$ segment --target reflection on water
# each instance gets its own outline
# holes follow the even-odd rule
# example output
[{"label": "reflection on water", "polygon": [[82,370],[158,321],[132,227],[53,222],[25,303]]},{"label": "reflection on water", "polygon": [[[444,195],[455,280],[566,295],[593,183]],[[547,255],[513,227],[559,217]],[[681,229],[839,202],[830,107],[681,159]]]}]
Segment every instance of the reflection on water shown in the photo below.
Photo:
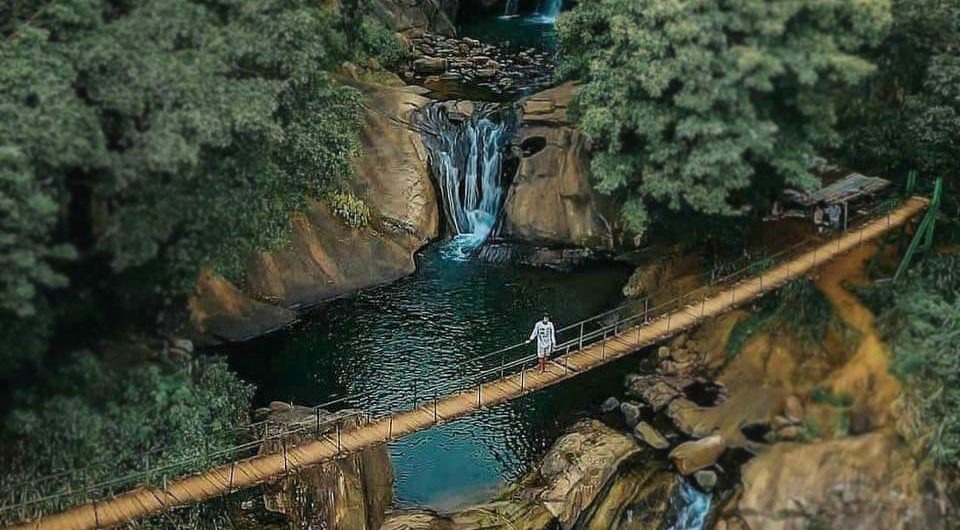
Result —
[{"label": "reflection on water", "polygon": [[[470,359],[525,339],[536,319],[548,311],[560,327],[617,304],[629,271],[622,266],[598,266],[571,273],[502,267],[476,262],[443,259],[441,245],[435,245],[419,256],[419,272],[399,282],[330,303],[307,322],[290,331],[245,344],[230,352],[233,365],[243,377],[257,384],[260,403],[276,400],[315,405],[333,396],[369,392],[370,397],[353,405],[377,412],[414,400],[430,384],[455,378],[476,367]],[[397,494],[399,503],[425,504],[447,509],[479,498],[535,463],[560,432],[592,406],[620,388],[623,373],[637,361],[627,360],[512,403],[502,404],[463,419],[402,439],[391,446],[397,477]]]}]

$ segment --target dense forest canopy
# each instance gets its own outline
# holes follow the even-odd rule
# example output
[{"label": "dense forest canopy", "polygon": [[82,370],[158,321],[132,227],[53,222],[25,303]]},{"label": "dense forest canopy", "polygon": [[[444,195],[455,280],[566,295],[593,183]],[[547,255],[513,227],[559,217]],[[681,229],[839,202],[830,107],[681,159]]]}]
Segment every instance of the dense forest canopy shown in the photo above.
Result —
[{"label": "dense forest canopy", "polygon": [[623,220],[639,235],[664,212],[683,211],[726,216],[766,209],[770,199],[786,186],[805,188],[818,183],[810,173],[816,156],[843,153],[848,161],[875,168],[901,171],[909,165],[931,175],[956,173],[956,91],[958,3],[954,0],[833,2],[709,1],[583,0],[559,22],[563,77],[581,82],[576,116],[594,151],[591,168],[597,189],[624,199]]},{"label": "dense forest canopy", "polygon": [[0,3],[0,336],[0,377],[6,390],[1,395],[4,478],[45,474],[94,462],[109,462],[93,480],[133,467],[137,453],[163,447],[166,460],[236,441],[235,425],[246,420],[252,393],[221,361],[170,359],[158,354],[154,338],[167,332],[203,267],[240,280],[241,259],[253,250],[274,248],[286,241],[290,218],[308,199],[349,186],[361,120],[360,94],[335,74],[342,63],[380,56],[386,64],[405,56],[394,33],[362,17],[363,2],[344,2],[351,9],[331,10],[312,0],[15,0]]}]

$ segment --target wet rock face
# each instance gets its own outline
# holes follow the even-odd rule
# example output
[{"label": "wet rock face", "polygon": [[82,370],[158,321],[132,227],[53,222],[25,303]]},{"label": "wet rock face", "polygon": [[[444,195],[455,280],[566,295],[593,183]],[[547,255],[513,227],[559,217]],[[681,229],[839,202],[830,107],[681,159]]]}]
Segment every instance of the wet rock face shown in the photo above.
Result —
[{"label": "wet rock face", "polygon": [[410,124],[412,114],[430,101],[416,93],[416,89],[361,85],[364,96],[364,126],[361,136],[362,156],[352,162],[363,190],[357,192],[376,215],[369,226],[356,228],[348,225],[322,200],[310,200],[305,212],[292,216],[293,231],[289,245],[279,251],[254,253],[246,261],[246,287],[244,293],[223,279],[211,274],[202,277],[190,302],[192,319],[199,332],[211,341],[239,341],[251,338],[291,322],[297,317],[291,309],[306,307],[364,288],[398,279],[415,271],[414,253],[439,234],[440,218],[438,202],[428,169],[426,152],[419,134]]},{"label": "wet rock face", "polygon": [[585,140],[568,118],[567,111],[576,91],[574,84],[565,84],[527,97],[520,101],[521,123],[514,141],[520,156],[519,164],[504,205],[499,234],[506,242],[519,241],[560,248],[578,247],[599,250],[608,250],[614,247],[614,227],[609,220],[617,218],[618,207],[611,198],[595,193],[590,178],[588,153]]},{"label": "wet rock face", "polygon": [[[295,475],[279,479],[264,486],[264,503],[267,509],[286,516],[291,530],[322,528],[335,528],[339,530],[376,530],[380,528],[393,496],[393,472],[386,446],[378,446],[334,462],[325,463],[302,471]],[[257,411],[257,416],[265,418],[272,429],[288,428],[303,424],[316,425],[316,413],[310,408],[274,402],[269,408]],[[285,436],[283,440],[272,440],[261,447],[260,454],[284,452],[284,445],[288,448],[313,439],[316,430],[308,429],[302,433]],[[321,431],[335,430],[335,424],[327,424],[327,414],[321,412]],[[350,428],[359,424],[357,419],[341,420],[341,428]]]},{"label": "wet rock face", "polygon": [[440,91],[436,86],[438,82],[443,82],[486,90],[492,95],[506,98],[526,91],[544,88],[551,83],[554,67],[554,59],[549,53],[535,49],[513,50],[506,47],[483,43],[472,38],[460,38],[428,32],[419,32],[410,36],[411,51],[414,58],[409,68],[403,75],[409,81]]},{"label": "wet rock face", "polygon": [[452,35],[456,32],[454,23],[459,9],[459,0],[370,0],[371,16],[397,32],[404,33],[428,31],[446,35]]}]

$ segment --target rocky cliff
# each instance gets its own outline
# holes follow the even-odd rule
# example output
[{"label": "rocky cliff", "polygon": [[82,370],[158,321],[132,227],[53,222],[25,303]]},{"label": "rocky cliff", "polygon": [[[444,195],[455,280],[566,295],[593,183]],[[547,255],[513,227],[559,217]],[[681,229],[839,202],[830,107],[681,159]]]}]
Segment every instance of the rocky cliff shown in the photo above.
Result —
[{"label": "rocky cliff", "polygon": [[438,236],[440,223],[437,199],[428,171],[426,154],[419,134],[410,128],[410,116],[429,101],[411,88],[393,88],[363,84],[365,114],[362,141],[363,156],[354,161],[358,185],[357,193],[372,210],[371,220],[367,226],[355,228],[336,215],[328,204],[320,200],[310,200],[307,210],[292,216],[293,232],[289,246],[278,251],[258,253],[249,257],[246,267],[246,284],[242,292],[214,274],[203,275],[190,302],[192,320],[203,335],[225,341],[240,341],[262,334],[292,321],[295,317],[294,309],[312,305],[362,288],[393,281],[416,270],[413,254],[428,241]]},{"label": "rocky cliff", "polygon": [[[322,464],[267,484],[264,489],[264,504],[267,510],[284,515],[290,529],[328,528],[342,530],[375,530],[379,528],[393,497],[393,472],[386,446],[377,446],[339,460]],[[269,409],[258,411],[269,423],[272,428],[294,427],[302,423],[313,425],[316,420],[315,412],[309,408],[273,402]],[[260,448],[261,454],[278,453],[289,447],[310,439],[310,434],[287,435],[283,440],[272,440]],[[349,429],[358,425],[355,419],[342,421],[341,428]]]},{"label": "rocky cliff", "polygon": [[568,83],[527,97],[520,102],[521,125],[514,143],[519,146],[519,167],[507,195],[499,233],[504,239],[538,243],[554,246],[583,247],[608,249],[614,246],[614,230],[611,224],[616,215],[616,208],[610,199],[594,192],[590,179],[589,164],[585,140],[569,119],[567,112],[575,93],[575,86]]}]

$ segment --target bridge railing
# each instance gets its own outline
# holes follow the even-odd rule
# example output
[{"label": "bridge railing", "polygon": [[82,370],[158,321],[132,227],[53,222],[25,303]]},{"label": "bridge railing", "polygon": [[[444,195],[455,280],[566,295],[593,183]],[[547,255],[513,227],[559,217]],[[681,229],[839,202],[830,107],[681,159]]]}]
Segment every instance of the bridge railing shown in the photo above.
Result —
[{"label": "bridge railing", "polygon": [[[375,395],[373,390],[339,397],[311,408],[313,418],[292,425],[266,421],[254,422],[241,429],[243,442],[213,451],[198,447],[196,454],[154,466],[150,465],[151,457],[161,458],[164,448],[158,448],[145,455],[138,469],[122,476],[99,480],[86,479],[98,476],[96,463],[79,469],[0,484],[0,523],[7,524],[40,516],[44,513],[107,498],[118,493],[145,486],[162,488],[170,481],[219,465],[255,456],[264,444],[273,443],[283,451],[297,439],[322,440],[342,450],[342,433],[351,426],[383,419],[389,420],[398,414],[432,406],[435,419],[442,422],[437,405],[441,398],[457,393],[476,392],[478,403],[482,401],[482,384],[515,376],[536,365],[537,357],[526,340],[470,359],[471,372],[462,376],[442,381],[419,379],[410,401],[391,405],[384,411],[373,413],[365,406]],[[779,262],[785,262],[823,245],[823,238],[811,237],[792,246],[739,267],[721,265],[697,276],[698,287],[666,301],[655,303],[648,297],[630,301],[588,318],[557,329],[557,344],[551,359],[565,370],[572,369],[567,362],[568,354],[600,343],[602,353],[611,341],[625,342],[624,331],[665,318],[669,321],[676,312],[684,311],[695,318],[711,294],[727,290],[735,300],[737,285],[748,278],[763,277],[763,271]],[[890,224],[891,203],[880,203],[864,210],[852,213],[843,229],[836,231],[838,248],[841,235],[859,232],[862,243],[865,223],[885,216]],[[524,379],[521,374],[520,384],[523,391]],[[731,271],[718,275],[717,270]]]}]

